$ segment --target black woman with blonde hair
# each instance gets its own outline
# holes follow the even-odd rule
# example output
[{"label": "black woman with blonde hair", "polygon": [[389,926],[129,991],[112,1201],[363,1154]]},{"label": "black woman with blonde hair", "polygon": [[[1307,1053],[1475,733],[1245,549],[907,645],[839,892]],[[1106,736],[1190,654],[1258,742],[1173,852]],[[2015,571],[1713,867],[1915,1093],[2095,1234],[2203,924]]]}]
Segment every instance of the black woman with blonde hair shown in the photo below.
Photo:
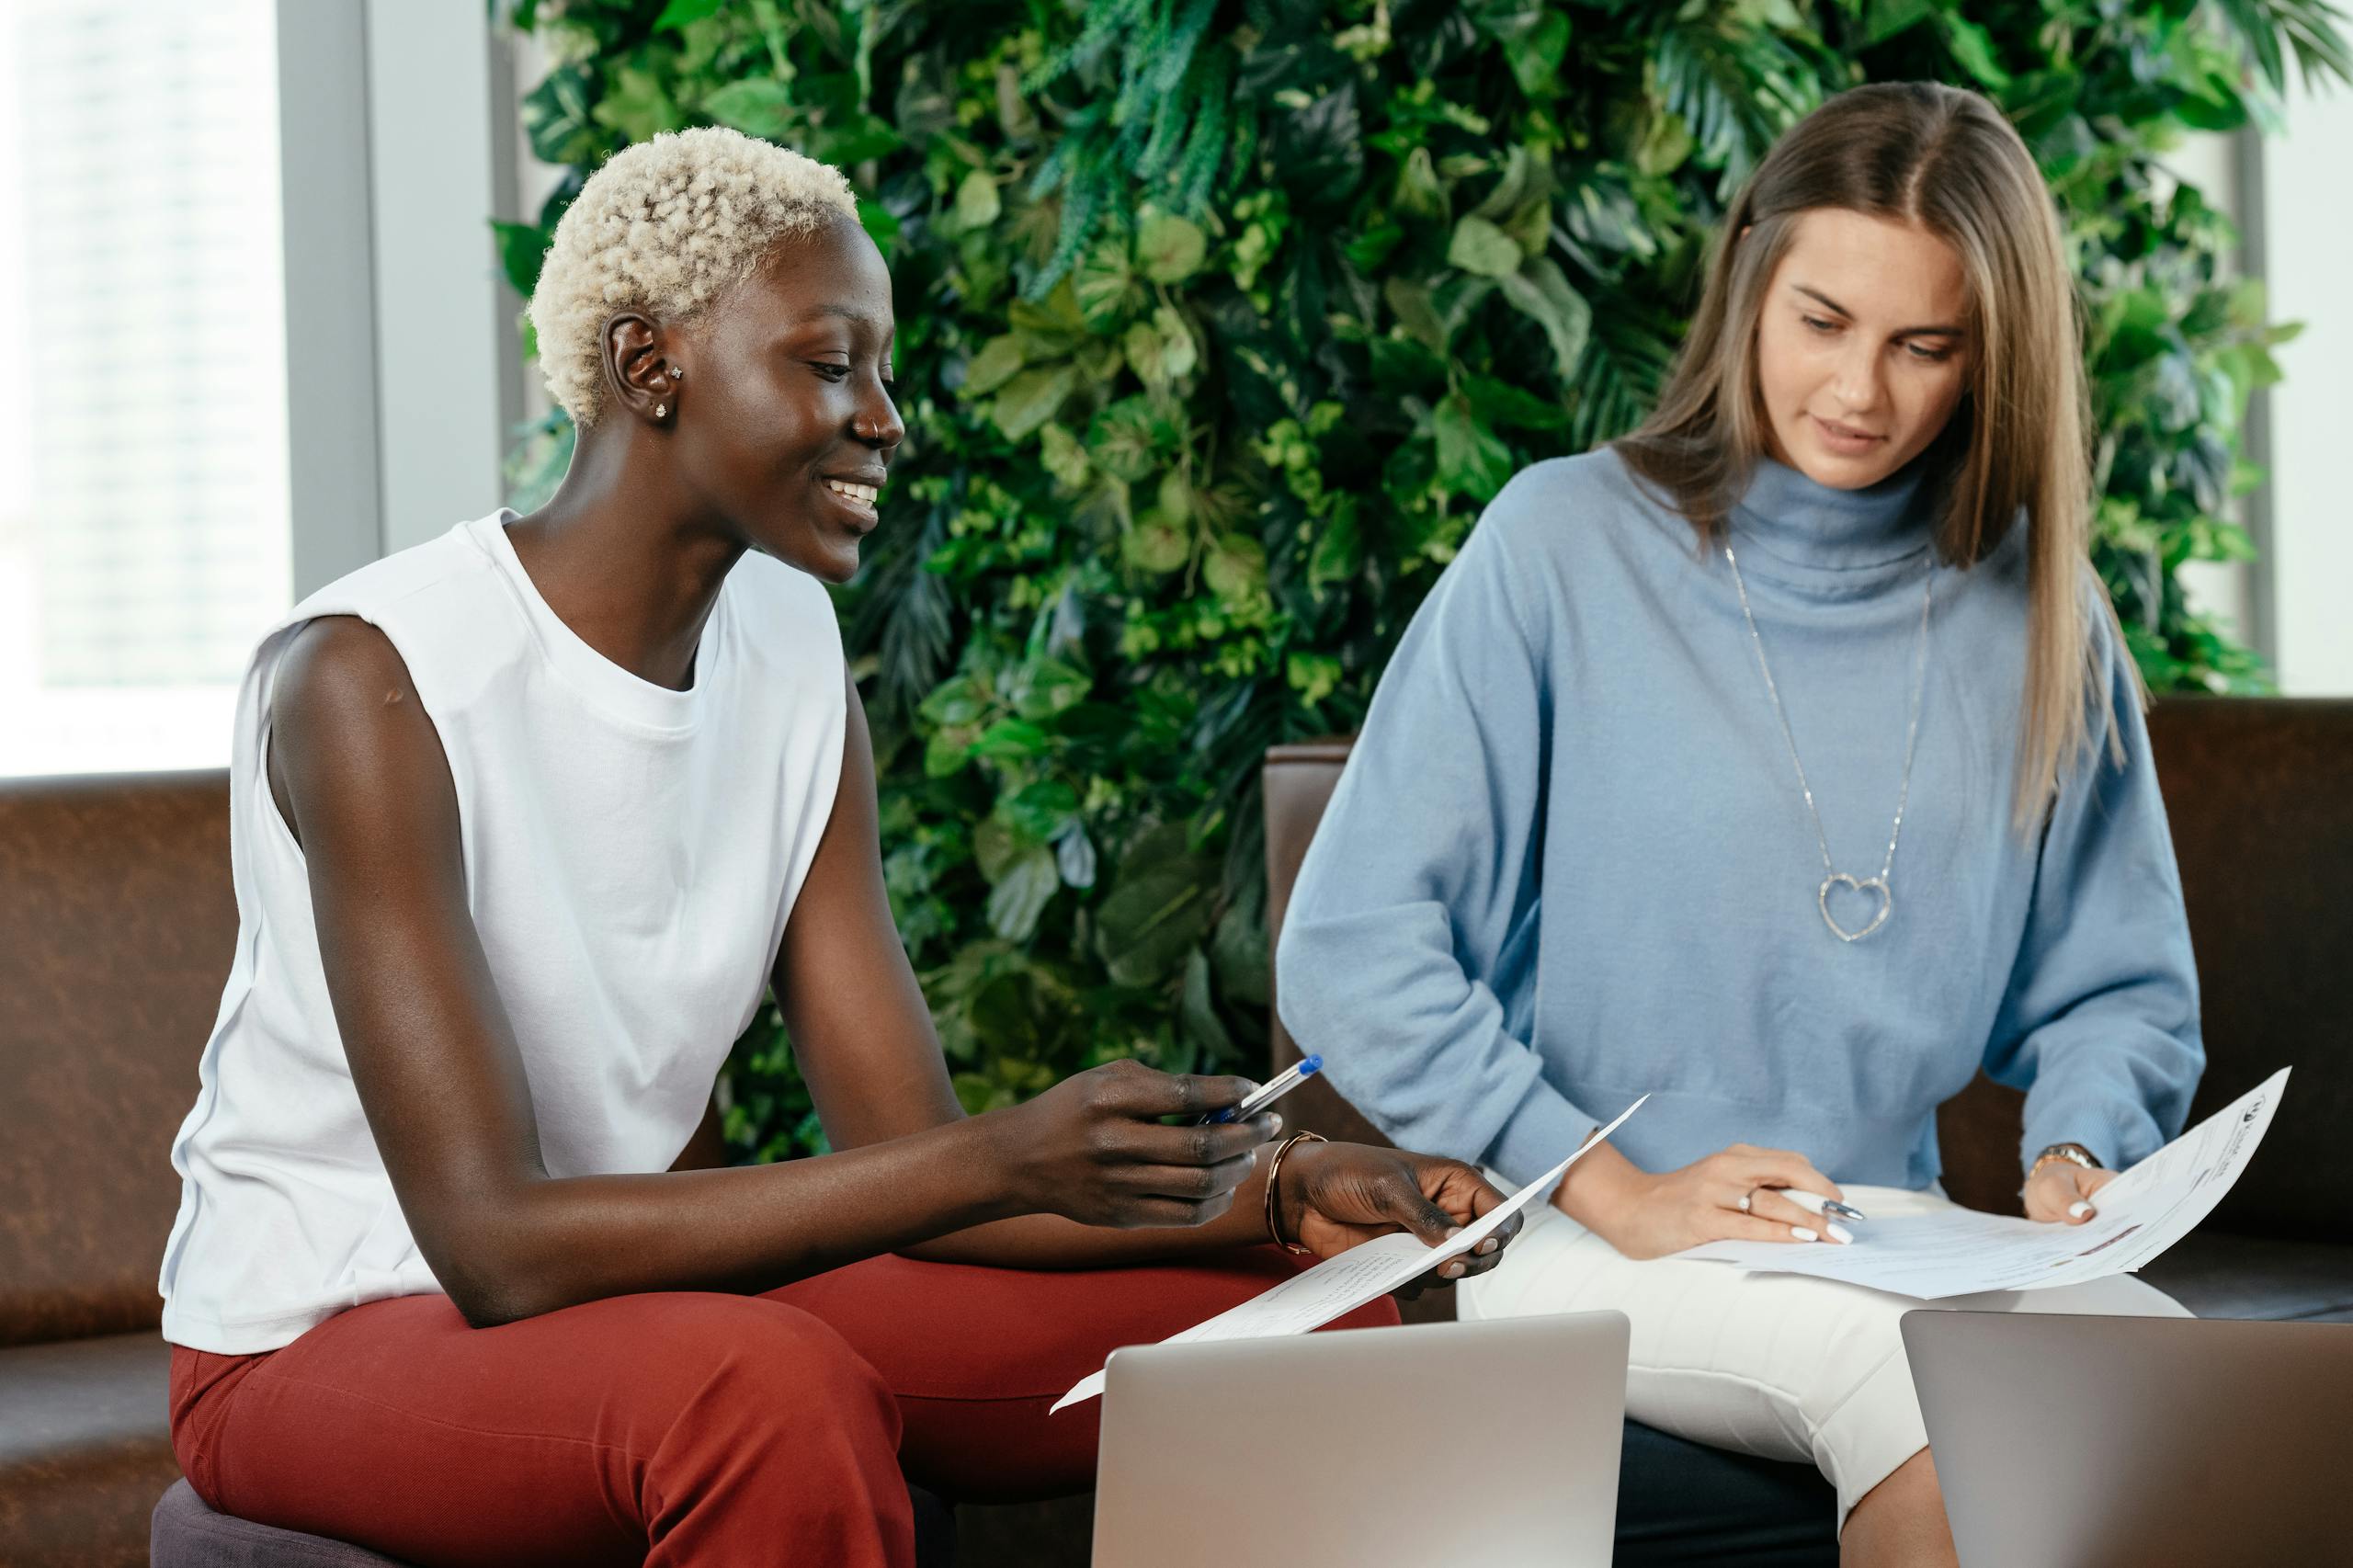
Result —
[{"label": "black woman with blonde hair", "polygon": [[[239,943],[193,1108],[173,1148],[184,1198],[163,1266],[174,1444],[188,1479],[213,1507],[433,1564],[907,1564],[914,1547],[907,1476],[953,1498],[1027,1497],[1085,1488],[1095,1460],[1095,1405],[1047,1418],[1048,1404],[1119,1345],[1158,1339],[1290,1277],[1290,1248],[1326,1256],[1400,1228],[1434,1242],[1498,1200],[1463,1163],[1322,1141],[1271,1147],[1279,1118],[1197,1126],[1251,1085],[1120,1062],[1081,1074],[1017,1108],[964,1116],[884,895],[870,736],[824,587],[855,573],[905,432],[892,397],[891,280],[839,173],[733,131],[665,133],[603,165],[560,222],[531,305],[548,384],[580,432],[562,488],[528,517],[503,507],[323,588],[262,640],[241,687],[231,785]],[[715,1075],[772,984],[833,1153],[778,1165],[727,1167],[714,1105]],[[1385,1301],[1343,1322],[1395,1322]],[[1493,1249],[1440,1272],[1485,1270]]]}]

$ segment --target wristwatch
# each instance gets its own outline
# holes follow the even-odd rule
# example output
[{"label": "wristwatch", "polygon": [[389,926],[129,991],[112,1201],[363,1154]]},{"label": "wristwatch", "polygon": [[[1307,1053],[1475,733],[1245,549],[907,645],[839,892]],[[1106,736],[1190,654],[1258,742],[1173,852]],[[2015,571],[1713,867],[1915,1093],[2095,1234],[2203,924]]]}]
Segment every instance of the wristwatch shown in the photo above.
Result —
[{"label": "wristwatch", "polygon": [[2029,1184],[2046,1163],[2063,1160],[2075,1164],[2086,1169],[2101,1169],[2100,1162],[2079,1143],[2063,1142],[2048,1146],[2039,1153],[2028,1169],[2026,1179]]}]

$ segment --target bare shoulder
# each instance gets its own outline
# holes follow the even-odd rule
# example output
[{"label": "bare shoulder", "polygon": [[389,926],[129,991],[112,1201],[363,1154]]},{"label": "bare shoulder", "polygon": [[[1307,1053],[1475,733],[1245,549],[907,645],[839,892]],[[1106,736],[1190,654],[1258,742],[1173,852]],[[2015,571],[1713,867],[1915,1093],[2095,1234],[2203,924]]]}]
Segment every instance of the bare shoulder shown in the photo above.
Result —
[{"label": "bare shoulder", "polygon": [[419,811],[449,800],[452,786],[440,741],[402,657],[386,633],[355,616],[316,618],[295,630],[279,661],[270,697],[270,781],[282,811],[290,805],[290,824],[302,825],[349,811],[407,818],[414,824]]},{"label": "bare shoulder", "polygon": [[416,699],[406,665],[387,635],[373,625],[353,615],[335,615],[313,618],[294,630],[279,660],[272,691],[272,718],[322,718],[330,710],[369,705],[395,707]]}]

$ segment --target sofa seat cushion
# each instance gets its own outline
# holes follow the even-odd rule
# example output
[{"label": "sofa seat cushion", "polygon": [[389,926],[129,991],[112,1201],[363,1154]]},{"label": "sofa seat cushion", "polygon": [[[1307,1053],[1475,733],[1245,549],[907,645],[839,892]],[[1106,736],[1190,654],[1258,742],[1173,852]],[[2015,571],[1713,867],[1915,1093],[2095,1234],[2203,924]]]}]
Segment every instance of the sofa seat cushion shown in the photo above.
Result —
[{"label": "sofa seat cushion", "polygon": [[400,1568],[395,1561],[363,1548],[306,1533],[271,1528],[214,1512],[183,1479],[165,1493],[153,1510],[152,1568]]},{"label": "sofa seat cushion", "polygon": [[2168,1294],[2200,1317],[2281,1321],[2353,1322],[2353,1245],[2256,1237],[2200,1230],[2187,1237],[2140,1270],[2139,1278]]},{"label": "sofa seat cushion", "polygon": [[148,1510],[180,1472],[169,1442],[166,1401],[169,1346],[151,1331],[41,1345],[0,1347],[0,1541],[10,1564],[145,1564]]}]

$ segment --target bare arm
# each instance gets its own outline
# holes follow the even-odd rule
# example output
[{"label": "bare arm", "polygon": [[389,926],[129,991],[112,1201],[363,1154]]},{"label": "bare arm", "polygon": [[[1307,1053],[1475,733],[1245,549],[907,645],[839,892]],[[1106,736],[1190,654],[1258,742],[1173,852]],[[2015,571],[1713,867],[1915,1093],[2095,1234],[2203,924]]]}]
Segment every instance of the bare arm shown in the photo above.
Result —
[{"label": "bare arm", "polygon": [[[784,1165],[551,1179],[544,1166],[520,1053],[467,905],[455,794],[440,742],[391,642],[366,622],[336,616],[303,627],[286,653],[272,702],[269,767],[273,800],[303,847],[326,985],[361,1104],[416,1244],[455,1303],[475,1325],[501,1323],[614,1294],[657,1290],[756,1290],[1006,1215],[1048,1206],[1096,1207],[1116,1223],[1188,1223],[1222,1209],[1246,1132],[1199,1148],[1175,1149],[1150,1119],[1185,1100],[1224,1103],[1219,1081],[1154,1074],[1056,1091],[1058,1106],[967,1120],[941,1116],[889,1141],[869,1134],[842,1153]],[[1097,1182],[1046,1157],[1081,1142],[1115,1144],[1132,1159]]]},{"label": "bare arm", "polygon": [[[827,828],[787,926],[773,979],[799,1063],[833,1147],[840,1151],[937,1131],[963,1119],[929,1011],[893,924],[881,869],[876,784],[870,733],[855,686],[851,687],[839,788]],[[1222,1217],[1193,1229],[1113,1230],[1040,1213],[1011,1218],[895,1249],[926,1259],[1031,1267],[1072,1267],[1168,1257],[1264,1242],[1263,1170],[1254,1170]]]}]

